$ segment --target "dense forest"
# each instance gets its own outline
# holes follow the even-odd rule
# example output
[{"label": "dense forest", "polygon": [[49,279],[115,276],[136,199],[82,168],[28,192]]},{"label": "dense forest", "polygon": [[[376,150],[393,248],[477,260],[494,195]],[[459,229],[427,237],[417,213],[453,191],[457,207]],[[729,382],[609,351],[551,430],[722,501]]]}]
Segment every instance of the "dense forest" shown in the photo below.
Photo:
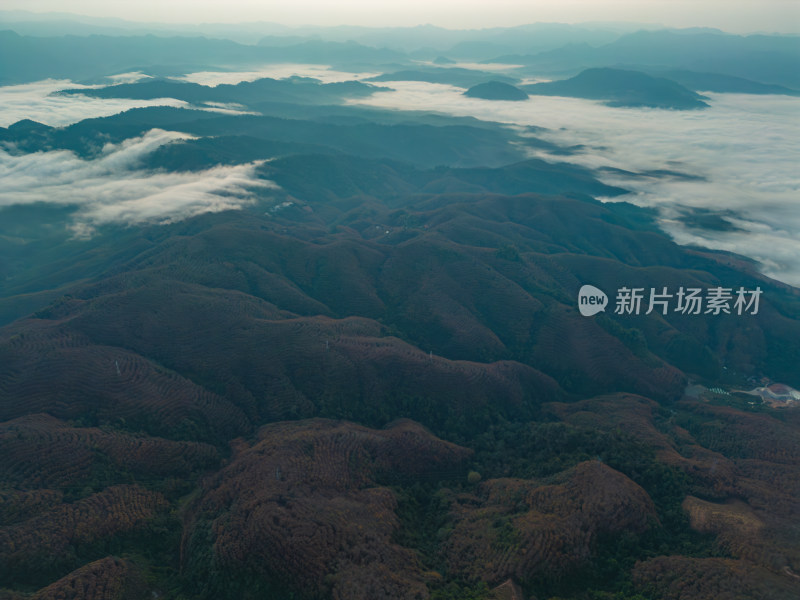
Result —
[{"label": "dense forest", "polygon": [[[589,168],[576,159],[586,147],[558,143],[543,129],[430,111],[397,110],[359,104],[397,82],[456,87],[459,102],[508,102],[463,92],[494,80],[490,93],[514,91],[515,105],[553,94],[600,100],[619,110],[691,110],[697,120],[715,109],[699,81],[780,94],[791,75],[747,83],[752,64],[733,67],[708,33],[685,34],[721,75],[688,70],[663,47],[667,32],[609,38],[592,56],[619,57],[623,47],[651,44],[651,58],[673,74],[610,69],[610,61],[547,84],[456,65],[456,57],[421,66],[402,52],[331,40],[273,47],[199,38],[161,38],[146,52],[137,37],[35,38],[5,31],[0,48],[30,47],[36,77],[97,77],[101,83],[64,85],[50,103],[154,102],[59,125],[23,118],[0,130],[0,164],[8,166],[0,192],[0,600],[407,599],[669,600],[796,599],[800,591],[800,411],[789,402],[767,402],[750,391],[773,382],[800,389],[800,295],[797,288],[764,275],[758,262],[733,253],[674,241],[664,230],[658,207],[639,206],[617,170]],[[586,317],[579,313],[578,290],[586,283],[606,291],[613,304],[616,290],[760,289],[758,312],[613,311]],[[235,66],[256,61],[310,60],[322,53],[338,66],[366,65],[383,74],[340,83],[299,76],[207,85],[172,77],[224,59]],[[523,55],[513,47],[524,76],[548,63],[559,72],[584,49]],[[742,219],[699,211],[686,218],[690,227],[734,229]],[[629,179],[702,181],[668,163],[662,172],[628,173]],[[150,65],[152,78],[110,85],[101,75]],[[79,40],[101,52],[85,64],[72,58]],[[176,64],[158,67],[161,46],[172,44]],[[19,84],[25,73],[8,68],[0,81]],[[745,49],[759,41],[736,37],[728,44]],[[790,60],[762,40],[775,53],[775,71]],[[56,65],[45,60],[59,51],[67,55]]]}]

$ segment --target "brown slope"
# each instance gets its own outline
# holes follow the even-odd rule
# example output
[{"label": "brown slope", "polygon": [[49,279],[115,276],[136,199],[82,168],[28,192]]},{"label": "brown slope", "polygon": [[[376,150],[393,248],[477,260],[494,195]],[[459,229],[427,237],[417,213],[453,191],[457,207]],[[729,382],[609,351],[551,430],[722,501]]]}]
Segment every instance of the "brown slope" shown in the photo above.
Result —
[{"label": "brown slope", "polygon": [[103,481],[128,474],[149,480],[170,477],[186,477],[198,471],[214,467],[220,462],[216,448],[207,444],[191,442],[177,442],[159,438],[135,436],[93,428],[75,428],[49,415],[38,414],[23,417],[0,424],[0,453],[4,458],[0,466],[0,488],[78,488],[96,479]]},{"label": "brown slope", "polygon": [[593,543],[599,534],[618,533],[627,530],[642,532],[656,519],[654,506],[646,492],[627,477],[598,461],[580,463],[551,482],[513,479],[498,479],[485,481],[476,495],[457,496],[452,508],[453,530],[445,544],[443,555],[450,569],[467,579],[499,583],[508,578],[524,581],[537,577],[557,579],[591,559]]},{"label": "brown slope", "polygon": [[[742,327],[743,317],[691,318],[677,315],[583,319],[575,309],[575,295],[580,284],[590,280],[611,292],[622,285],[663,286],[753,284],[752,277],[681,249],[661,234],[626,226],[628,213],[588,200],[537,195],[456,194],[447,196],[418,195],[383,203],[374,198],[352,197],[330,203],[310,202],[290,213],[208,215],[173,226],[169,234],[97,283],[73,289],[73,295],[84,300],[125,303],[129,290],[146,286],[156,293],[137,296],[139,322],[130,323],[128,334],[157,336],[163,325],[164,298],[171,300],[169,286],[193,285],[193,296],[225,293],[226,310],[250,315],[364,317],[380,321],[398,336],[422,349],[448,358],[485,362],[512,359],[547,373],[571,391],[585,396],[624,389],[667,401],[678,397],[682,387],[681,374],[667,363],[711,377],[720,371],[722,362],[746,374],[757,374],[769,363],[780,375],[793,374],[789,356],[800,338],[800,327],[783,295],[770,288],[759,314]],[[241,380],[217,382],[239,396],[238,406],[259,401],[248,397]],[[190,307],[199,320],[221,318],[203,307],[216,304],[197,298]],[[145,355],[159,363],[175,357]],[[192,326],[178,333],[190,339]],[[680,360],[681,356],[700,357],[698,361]]]},{"label": "brown slope", "polygon": [[724,498],[736,493],[734,482],[738,475],[735,464],[723,455],[702,446],[680,427],[665,428],[663,424],[663,410],[657,402],[641,396],[629,394],[611,394],[569,404],[563,403],[552,403],[545,406],[544,410],[573,425],[606,431],[620,430],[635,437],[654,450],[657,459],[669,465],[678,467],[690,476],[699,494]]},{"label": "brown slope", "polygon": [[608,431],[622,430],[638,438],[654,449],[658,460],[681,469],[690,477],[692,494],[684,498],[683,507],[694,530],[715,535],[719,545],[732,555],[780,574],[787,568],[800,571],[800,541],[798,493],[800,449],[800,428],[792,413],[748,413],[729,407],[712,405],[685,399],[666,412],[654,402],[638,396],[618,394],[600,397],[571,404],[555,403],[546,405],[545,410],[574,425],[597,428]]},{"label": "brown slope", "polygon": [[145,524],[168,505],[161,494],[133,485],[122,485],[108,488],[74,503],[58,505],[25,521],[0,528],[0,564],[5,565],[0,575],[0,585],[12,582],[29,582],[40,581],[43,576],[52,572],[56,573],[70,567],[74,568],[75,551],[109,539],[118,534],[134,530]]},{"label": "brown slope", "polygon": [[794,600],[800,590],[800,581],[790,575],[778,575],[744,561],[718,558],[693,558],[681,556],[664,556],[637,563],[633,571],[633,579],[637,589],[648,598],[655,600],[737,600],[741,599],[766,600]]},{"label": "brown slope", "polygon": [[[185,378],[121,346],[98,345],[66,323],[56,320],[26,319],[0,329],[0,419],[6,420],[33,413],[46,412],[63,419],[79,419],[91,423],[128,423],[129,427],[144,428],[152,433],[172,436],[187,419],[194,421],[206,437],[229,436],[243,431],[247,424],[244,414],[227,400],[198,386]],[[185,431],[184,435],[197,436],[197,431]]]},{"label": "brown slope", "polygon": [[[59,407],[53,391],[58,389],[66,405],[78,406],[88,390],[98,398],[138,393],[138,409],[156,411],[170,396],[159,393],[158,380],[148,376],[140,379],[153,390],[129,388],[115,371],[114,357],[133,358],[144,356],[183,376],[193,385],[200,384],[205,396],[238,406],[240,410],[207,419],[209,427],[221,425],[244,412],[251,423],[290,417],[325,415],[347,416],[381,424],[398,417],[424,417],[421,411],[432,411],[426,417],[428,424],[441,426],[446,419],[481,419],[475,410],[522,414],[532,409],[532,402],[558,396],[559,390],[552,380],[524,364],[507,361],[488,364],[448,360],[425,353],[392,336],[377,322],[362,318],[333,319],[325,317],[291,318],[282,313],[256,310],[263,301],[236,293],[171,282],[161,282],[83,301],[49,324],[90,342],[69,362],[61,352],[55,354],[60,364],[46,359],[53,356],[32,348],[28,354],[17,352],[18,370],[27,372],[27,377],[5,383],[16,397],[36,396],[42,404],[36,409],[54,411]],[[39,394],[38,374],[50,369],[62,384],[46,388],[52,396]],[[254,309],[230,310],[231,296],[241,303],[255,305]],[[182,406],[174,400],[163,406],[177,412]],[[188,407],[198,412],[207,406],[199,402]],[[92,380],[88,373],[100,373],[103,377]],[[63,382],[75,381],[74,388],[65,387]],[[14,326],[26,328],[22,321]],[[22,362],[27,355],[31,364]]]},{"label": "brown slope", "polygon": [[784,421],[781,413],[753,414],[722,406],[714,406],[685,401],[680,406],[691,411],[686,420],[686,429],[699,443],[730,458],[737,470],[732,498],[745,500],[745,506],[731,500],[723,504],[710,504],[688,499],[685,508],[692,517],[692,525],[696,530],[714,532],[723,546],[736,557],[746,558],[779,574],[787,568],[795,572],[800,571],[800,504],[797,500],[800,478],[800,426],[791,419]]},{"label": "brown slope", "polygon": [[[559,379],[572,381],[576,392],[588,387],[596,392],[618,386],[659,397],[675,397],[681,388],[680,375],[650,353],[636,354],[593,320],[582,319],[572,306],[572,290],[555,295],[554,290],[577,285],[574,278],[565,278],[563,268],[546,255],[529,254],[514,262],[504,259],[495,246],[460,228],[459,219],[446,219],[446,211],[462,212],[468,209],[458,204],[428,215],[421,212],[415,228],[380,225],[379,230],[390,226],[390,236],[365,237],[376,225],[361,232],[342,228],[333,234],[314,225],[292,222],[291,229],[262,226],[243,218],[241,224],[226,223],[183,239],[175,239],[132,264],[119,285],[161,287],[164,281],[173,279],[216,288],[232,288],[267,300],[273,310],[284,310],[296,315],[359,316],[378,319],[420,348],[449,358],[485,362],[511,359],[544,369]],[[531,224],[519,225],[510,220],[528,204],[534,213],[540,199],[491,199],[502,215],[484,222],[486,228],[494,226],[506,235],[520,226],[530,231]],[[82,297],[91,298],[107,293],[100,285],[78,291]],[[562,338],[572,344],[567,353],[553,344]],[[160,309],[155,298],[147,302],[155,316]],[[372,215],[371,223],[382,222],[381,215]],[[451,231],[445,224],[461,231],[463,239]],[[392,233],[408,237],[393,242]],[[302,240],[312,232],[313,243]]]},{"label": "brown slope", "polygon": [[[649,232],[636,232],[608,223],[607,208],[571,199],[536,196],[504,197],[482,195],[465,197],[436,197],[394,212],[378,202],[363,202],[337,220],[337,228],[333,231],[323,219],[303,214],[288,219],[258,220],[249,216],[194,232],[186,238],[174,238],[133,262],[128,268],[216,287],[228,287],[259,296],[284,309],[300,315],[319,314],[380,318],[398,328],[406,338],[447,357],[483,361],[504,358],[528,359],[523,350],[532,343],[531,331],[542,319],[542,300],[556,288],[569,287],[561,301],[571,306],[574,280],[563,281],[563,268],[551,259],[552,253],[569,251],[598,252],[638,264],[653,264],[657,259],[681,262],[680,250],[665,239]],[[498,255],[498,248],[516,244],[521,255],[518,268]],[[586,241],[589,233],[597,239]],[[576,370],[586,369],[578,362]]]},{"label": "brown slope", "polygon": [[460,473],[469,450],[436,439],[416,423],[402,421],[385,430],[373,430],[346,422],[315,420],[269,425],[261,429],[253,446],[240,445],[230,464],[207,482],[194,508],[186,537],[187,568],[208,585],[224,585],[224,581],[214,582],[202,562],[208,551],[203,544],[213,544],[213,563],[234,581],[243,571],[265,580],[284,582],[305,597],[317,597],[322,589],[334,599],[409,598],[428,598],[422,567],[414,552],[391,542],[398,527],[395,494],[388,488],[375,485],[376,478],[404,476],[439,476],[443,473]]},{"label": "brown slope", "polygon": [[143,600],[154,597],[147,587],[143,576],[134,565],[123,559],[112,557],[107,557],[88,564],[29,596],[30,600]]}]

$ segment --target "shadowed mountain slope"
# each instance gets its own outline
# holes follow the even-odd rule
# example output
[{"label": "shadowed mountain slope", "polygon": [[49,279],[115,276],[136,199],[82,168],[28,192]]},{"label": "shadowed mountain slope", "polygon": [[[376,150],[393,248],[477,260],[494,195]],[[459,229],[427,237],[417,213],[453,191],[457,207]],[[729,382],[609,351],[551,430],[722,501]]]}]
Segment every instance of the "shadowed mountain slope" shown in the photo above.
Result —
[{"label": "shadowed mountain slope", "polygon": [[600,100],[611,106],[635,107],[639,106],[678,109],[695,109],[708,107],[700,95],[671,80],[653,77],[640,72],[606,68],[586,69],[571,79],[526,85],[521,88],[532,95],[564,96]]},{"label": "shadowed mountain slope", "polygon": [[297,104],[337,104],[347,98],[367,96],[377,91],[387,89],[355,81],[340,82],[324,84],[312,78],[293,77],[286,79],[278,79],[265,78],[237,84],[223,84],[211,86],[173,80],[147,80],[143,82],[115,85],[94,89],[82,89],[64,90],[59,94],[74,94],[97,98],[115,98],[148,99],[173,98],[194,104],[214,103],[233,104],[250,106],[269,101]]},{"label": "shadowed mountain slope", "polygon": [[481,83],[471,87],[464,93],[465,96],[490,100],[520,101],[528,98],[527,94],[519,88],[503,82],[495,81],[488,81],[490,82]]}]

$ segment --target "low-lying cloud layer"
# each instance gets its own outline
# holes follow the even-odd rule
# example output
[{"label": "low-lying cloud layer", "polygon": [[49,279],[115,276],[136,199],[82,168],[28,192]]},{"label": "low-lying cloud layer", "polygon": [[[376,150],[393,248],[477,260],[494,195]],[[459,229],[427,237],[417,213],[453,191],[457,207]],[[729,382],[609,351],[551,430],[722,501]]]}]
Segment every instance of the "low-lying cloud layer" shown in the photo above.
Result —
[{"label": "low-lying cloud layer", "polygon": [[141,100],[92,98],[80,95],[58,95],[56,92],[66,89],[90,89],[90,86],[80,86],[68,80],[46,80],[28,84],[0,87],[0,127],[6,127],[25,118],[52,126],[64,126],[89,118],[108,116],[133,108],[153,106],[187,107],[188,103],[174,99]]},{"label": "low-lying cloud layer", "polygon": [[28,154],[16,156],[0,150],[0,179],[4,183],[0,195],[0,207],[23,204],[44,203],[76,206],[76,212],[71,227],[78,237],[90,235],[96,226],[108,224],[169,223],[204,213],[241,208],[253,202],[257,189],[278,188],[271,182],[259,179],[256,174],[257,164],[216,167],[205,171],[188,173],[156,172],[141,169],[141,162],[144,157],[162,145],[191,137],[184,134],[159,130],[152,130],[142,137],[129,139],[118,145],[107,144],[98,158],[85,160],[66,150]]},{"label": "low-lying cloud layer", "polygon": [[209,71],[193,72],[177,78],[185,81],[213,87],[222,84],[234,85],[246,81],[253,81],[264,78],[282,79],[294,76],[315,78],[324,83],[332,83],[357,80],[374,76],[380,74],[372,72],[356,73],[339,71],[325,65],[282,63],[264,65],[260,68],[249,71]]},{"label": "low-lying cloud layer", "polygon": [[[85,119],[109,116],[131,109],[154,106],[165,106],[200,109],[225,114],[253,114],[240,105],[209,102],[198,106],[173,98],[162,98],[147,100],[116,98],[95,98],[78,94],[58,94],[64,90],[95,89],[103,85],[83,85],[67,80],[50,79],[27,84],[0,87],[0,127],[6,127],[26,118],[51,126],[66,126]],[[268,77],[278,79],[294,76],[311,77],[326,83],[350,81],[374,76],[379,73],[351,73],[334,70],[325,65],[271,64],[249,71],[207,71],[190,73],[174,79],[211,86],[223,84],[234,84]],[[132,83],[152,77],[138,71],[109,76],[105,79],[117,84]]]},{"label": "low-lying cloud layer", "polygon": [[[95,98],[78,94],[58,94],[61,90],[90,89],[103,86],[89,86],[76,84],[68,80],[46,80],[28,84],[9,86],[0,86],[0,127],[7,127],[25,118],[52,126],[65,126],[90,118],[110,116],[130,109],[153,106],[168,106],[182,108],[195,108],[228,114],[242,114],[246,112],[239,105],[215,106],[208,105],[197,107],[193,106],[186,102],[172,98],[163,98],[148,100],[120,99],[107,99]],[[133,82],[144,78],[140,73],[127,73],[117,77],[117,83]]]},{"label": "low-lying cloud layer", "polygon": [[[553,160],[572,162],[593,168],[608,167],[636,172],[673,171],[696,177],[692,179],[668,176],[634,177],[608,172],[602,179],[635,192],[618,199],[658,208],[663,228],[678,242],[732,251],[757,259],[766,275],[800,287],[800,204],[800,171],[796,168],[800,161],[800,98],[772,95],[709,94],[711,107],[700,111],[675,111],[655,109],[612,108],[592,101],[569,98],[534,96],[524,102],[499,102],[463,97],[463,90],[451,86],[413,82],[383,82],[396,91],[379,92],[370,97],[352,101],[375,106],[437,111],[522,126],[536,126],[548,129],[535,135],[565,146],[583,146],[575,155],[549,158]],[[733,227],[726,231],[686,226],[684,219],[698,209],[721,218]]]}]

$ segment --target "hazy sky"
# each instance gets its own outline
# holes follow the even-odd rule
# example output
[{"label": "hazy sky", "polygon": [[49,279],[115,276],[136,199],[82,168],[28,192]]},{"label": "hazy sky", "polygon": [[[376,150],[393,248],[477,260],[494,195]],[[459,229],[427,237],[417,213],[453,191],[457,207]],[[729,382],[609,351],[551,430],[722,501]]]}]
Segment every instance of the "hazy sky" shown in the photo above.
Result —
[{"label": "hazy sky", "polygon": [[2,8],[6,10],[18,9],[39,12],[56,11],[141,21],[182,23],[271,21],[291,25],[416,25],[429,23],[450,28],[479,28],[537,22],[558,22],[573,23],[593,21],[656,23],[675,27],[710,26],[733,32],[800,32],[800,2],[796,0],[401,0],[280,0],[70,0],[3,0]]}]

